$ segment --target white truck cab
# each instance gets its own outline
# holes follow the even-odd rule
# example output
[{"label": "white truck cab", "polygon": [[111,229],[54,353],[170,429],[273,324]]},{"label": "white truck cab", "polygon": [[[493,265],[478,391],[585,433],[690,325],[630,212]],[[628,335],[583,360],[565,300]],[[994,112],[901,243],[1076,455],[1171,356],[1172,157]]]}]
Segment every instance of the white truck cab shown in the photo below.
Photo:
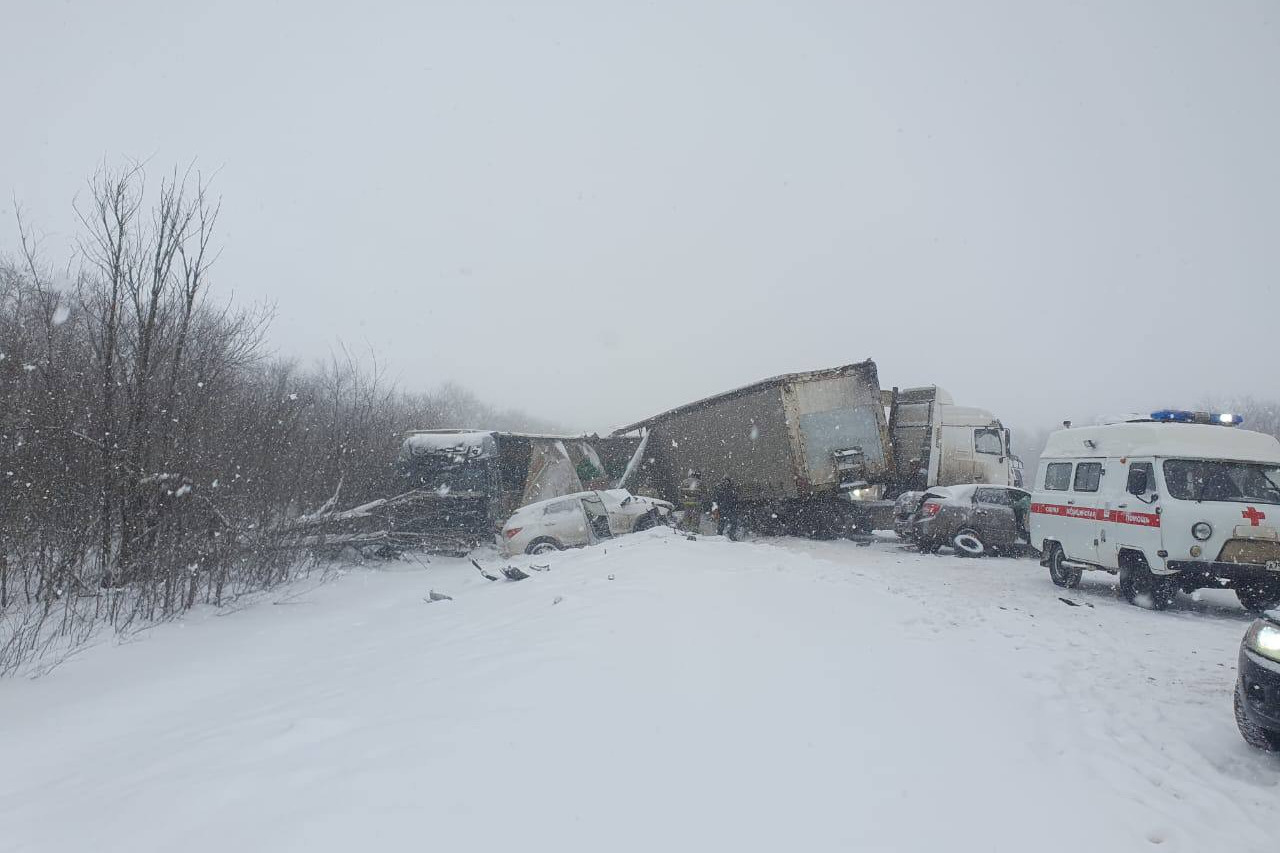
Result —
[{"label": "white truck cab", "polygon": [[1095,426],[1062,429],[1050,435],[1035,476],[1030,519],[1031,540],[1056,585],[1076,587],[1084,570],[1097,569],[1117,574],[1124,597],[1164,609],[1179,589],[1188,592],[1207,587],[1234,589],[1243,607],[1260,611],[1280,606],[1280,442],[1271,436],[1238,428],[1240,417],[1164,409],[1145,419]]},{"label": "white truck cab", "polygon": [[898,482],[891,492],[918,491],[933,487],[978,483],[1022,487],[1022,465],[1010,449],[1010,433],[991,412],[983,409],[957,405],[946,391],[936,385],[885,392],[886,408]]}]

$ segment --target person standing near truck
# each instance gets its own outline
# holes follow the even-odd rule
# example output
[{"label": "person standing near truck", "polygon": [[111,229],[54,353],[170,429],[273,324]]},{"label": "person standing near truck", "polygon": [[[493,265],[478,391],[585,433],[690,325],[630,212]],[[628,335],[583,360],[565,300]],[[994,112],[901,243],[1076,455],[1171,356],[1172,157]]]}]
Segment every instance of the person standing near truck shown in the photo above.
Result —
[{"label": "person standing near truck", "polygon": [[695,471],[690,471],[689,476],[682,481],[680,487],[680,497],[683,514],[681,521],[681,527],[693,533],[699,533],[700,529],[703,502],[702,475]]},{"label": "person standing near truck", "polygon": [[741,534],[743,528],[740,515],[740,501],[737,486],[731,478],[725,477],[717,485],[712,495],[713,504],[717,519],[717,535],[725,535],[732,540],[736,540]]}]

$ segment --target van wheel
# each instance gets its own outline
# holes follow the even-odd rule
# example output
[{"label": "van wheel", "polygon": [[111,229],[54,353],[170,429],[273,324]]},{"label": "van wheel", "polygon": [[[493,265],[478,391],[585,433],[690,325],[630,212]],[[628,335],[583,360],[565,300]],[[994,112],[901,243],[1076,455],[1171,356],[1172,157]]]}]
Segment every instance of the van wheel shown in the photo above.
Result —
[{"label": "van wheel", "polygon": [[1259,614],[1265,611],[1280,608],[1280,584],[1261,582],[1235,588],[1236,595],[1242,607],[1248,610]]},{"label": "van wheel", "polygon": [[526,554],[535,555],[541,555],[561,550],[561,546],[554,539],[546,538],[536,540],[526,548]]},{"label": "van wheel", "polygon": [[1154,610],[1166,610],[1174,603],[1178,586],[1176,576],[1158,576],[1151,571],[1144,555],[1129,551],[1121,553],[1118,576],[1120,594],[1131,604],[1148,604]]},{"label": "van wheel", "polygon": [[1065,566],[1065,556],[1061,546],[1054,543],[1048,556],[1048,562],[1051,579],[1055,585],[1065,588],[1077,588],[1082,578],[1082,569]]},{"label": "van wheel", "polygon": [[953,538],[952,543],[958,556],[969,557],[981,557],[987,552],[987,548],[981,539],[977,531],[971,528],[966,528],[957,533]]}]

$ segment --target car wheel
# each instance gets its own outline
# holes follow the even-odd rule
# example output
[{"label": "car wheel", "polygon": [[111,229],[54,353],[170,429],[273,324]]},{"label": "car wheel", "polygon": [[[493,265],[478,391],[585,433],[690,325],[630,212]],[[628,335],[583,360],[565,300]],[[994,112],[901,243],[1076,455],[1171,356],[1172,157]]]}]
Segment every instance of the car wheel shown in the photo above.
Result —
[{"label": "car wheel", "polygon": [[1245,698],[1243,694],[1243,683],[1238,680],[1234,694],[1234,713],[1238,729],[1246,743],[1255,748],[1267,752],[1280,752],[1280,732],[1265,730],[1248,719],[1244,708]]},{"label": "car wheel", "polygon": [[1280,608],[1280,585],[1263,582],[1241,587],[1237,587],[1235,591],[1240,604],[1246,609],[1258,613],[1273,609]]},{"label": "car wheel", "polygon": [[536,540],[526,547],[526,554],[533,555],[541,555],[561,550],[560,544],[553,539],[546,538]]},{"label": "car wheel", "polygon": [[1065,555],[1061,547],[1055,544],[1051,546],[1051,552],[1048,558],[1050,576],[1054,584],[1064,588],[1077,588],[1082,578],[1082,569],[1065,565]]}]

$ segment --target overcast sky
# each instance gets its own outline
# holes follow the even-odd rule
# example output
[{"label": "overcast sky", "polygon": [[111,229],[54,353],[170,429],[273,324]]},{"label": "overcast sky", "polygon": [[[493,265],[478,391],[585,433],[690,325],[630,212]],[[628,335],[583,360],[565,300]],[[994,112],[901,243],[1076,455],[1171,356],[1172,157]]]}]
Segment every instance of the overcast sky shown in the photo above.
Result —
[{"label": "overcast sky", "polygon": [[456,380],[489,400],[581,428],[603,429],[767,375],[876,358],[884,385],[937,384],[1019,426],[1195,403],[1214,393],[1280,397],[1276,278],[1280,268],[1280,5],[1273,2],[754,2],[750,0],[518,2],[76,2],[0,0],[6,36],[0,59],[5,130],[0,134],[0,252],[14,251],[11,194],[44,233],[48,253],[62,258],[75,228],[70,202],[99,162],[148,157],[154,172],[196,158],[224,199],[217,284],[224,293],[278,304],[272,344],[281,354],[320,358],[341,342],[376,351],[411,390]]}]

